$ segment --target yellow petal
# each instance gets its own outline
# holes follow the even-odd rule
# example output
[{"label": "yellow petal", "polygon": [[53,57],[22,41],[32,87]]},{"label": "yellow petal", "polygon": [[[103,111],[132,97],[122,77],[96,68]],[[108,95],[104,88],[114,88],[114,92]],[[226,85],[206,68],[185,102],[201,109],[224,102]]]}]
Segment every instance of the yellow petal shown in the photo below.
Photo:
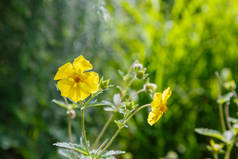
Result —
[{"label": "yellow petal", "polygon": [[57,84],[62,96],[69,98],[75,102],[76,103],[81,100],[83,100],[89,96],[90,94],[90,93],[87,88],[88,87],[83,85],[85,84],[81,83],[76,83],[73,79],[69,78],[70,79],[63,79],[59,81],[58,82]]},{"label": "yellow petal", "polygon": [[63,66],[59,67],[57,72],[54,78],[54,80],[58,80],[63,79],[70,77],[73,73],[74,72],[72,64],[68,62],[69,63],[64,64]]},{"label": "yellow petal", "polygon": [[87,98],[90,94],[91,93],[82,90],[80,85],[78,83],[78,85],[72,88],[68,98],[72,99],[76,104],[78,101],[81,101]]},{"label": "yellow petal", "polygon": [[148,116],[147,122],[152,126],[153,125],[160,119],[163,113],[164,112],[158,111],[151,111]]},{"label": "yellow petal", "polygon": [[172,92],[169,86],[167,89],[163,91],[162,98],[163,101],[161,102],[164,104],[166,104],[169,97],[171,96]]},{"label": "yellow petal", "polygon": [[81,54],[80,56],[74,59],[73,66],[76,70],[78,72],[79,72],[83,73],[84,71],[91,70],[93,67],[89,61],[85,59]]},{"label": "yellow petal", "polygon": [[61,93],[61,96],[68,97],[69,97],[72,89],[75,83],[73,79],[61,79],[63,80],[59,80],[57,83],[57,85]]},{"label": "yellow petal", "polygon": [[87,73],[83,73],[85,74],[85,78],[84,81],[87,85],[88,88],[86,89],[89,89],[91,93],[94,93],[98,91],[99,87],[99,75],[95,72],[85,72]]},{"label": "yellow petal", "polygon": [[152,103],[151,104],[152,110],[153,110],[159,107],[162,103],[162,94],[158,92],[154,94]]}]

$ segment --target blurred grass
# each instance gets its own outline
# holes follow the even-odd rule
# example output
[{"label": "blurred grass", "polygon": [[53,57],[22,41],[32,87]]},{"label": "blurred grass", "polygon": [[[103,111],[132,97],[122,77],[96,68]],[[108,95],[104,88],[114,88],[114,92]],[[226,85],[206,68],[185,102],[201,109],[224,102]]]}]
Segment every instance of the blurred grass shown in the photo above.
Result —
[{"label": "blurred grass", "polygon": [[[153,0],[149,1],[99,0],[86,0],[34,1],[29,0],[21,1],[14,0],[10,1],[2,0],[0,4],[0,53],[0,97],[1,101],[0,128],[0,158],[15,159],[22,159],[59,158],[52,143],[67,140],[66,122],[64,121],[65,113],[50,102],[54,98],[61,98],[55,88],[53,77],[58,66],[82,54],[94,64],[94,69],[107,78],[111,78],[113,83],[119,83],[117,69],[125,71],[136,58],[145,65],[151,75],[151,81],[158,84],[158,92],[170,85],[173,89],[173,95],[169,103],[169,110],[159,123],[151,128],[146,122],[147,110],[140,112],[129,124],[129,130],[124,130],[114,144],[118,148],[125,150],[132,154],[133,158],[158,158],[164,156],[171,150],[177,152],[180,158],[204,158],[210,155],[205,149],[204,144],[207,140],[194,134],[194,127],[201,127],[215,128],[219,125],[216,100],[217,94],[216,80],[214,72],[225,67],[229,68],[233,73],[233,78],[238,82],[238,2],[234,0],[195,0],[169,1],[163,0],[159,1]],[[97,125],[101,126],[108,114],[102,111],[92,109],[88,113],[98,114],[87,119],[87,127],[94,138],[100,129]],[[80,121],[73,121],[74,138],[78,137],[80,133]],[[141,95],[141,103],[150,100],[147,96]],[[140,87],[140,83],[136,83],[133,87]],[[111,95],[109,91],[106,95],[109,99]],[[233,156],[238,156],[237,152],[233,152]],[[110,129],[108,133],[112,133],[113,129]],[[236,106],[233,111],[237,111]]]}]

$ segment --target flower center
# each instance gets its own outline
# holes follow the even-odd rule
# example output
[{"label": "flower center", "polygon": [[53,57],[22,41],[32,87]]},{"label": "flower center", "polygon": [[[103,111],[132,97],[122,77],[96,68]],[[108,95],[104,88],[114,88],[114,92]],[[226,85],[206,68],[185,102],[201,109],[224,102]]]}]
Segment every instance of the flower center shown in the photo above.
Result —
[{"label": "flower center", "polygon": [[74,80],[74,81],[78,83],[80,80],[80,78],[79,77],[75,77]]}]

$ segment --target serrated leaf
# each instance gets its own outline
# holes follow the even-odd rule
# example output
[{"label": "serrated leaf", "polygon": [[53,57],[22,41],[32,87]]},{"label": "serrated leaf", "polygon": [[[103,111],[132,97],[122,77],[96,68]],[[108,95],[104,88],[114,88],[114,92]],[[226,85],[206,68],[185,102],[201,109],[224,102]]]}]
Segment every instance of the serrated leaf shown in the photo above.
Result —
[{"label": "serrated leaf", "polygon": [[196,132],[199,134],[206,136],[213,137],[218,139],[224,141],[226,140],[220,132],[216,130],[204,128],[196,128],[195,131]]},{"label": "serrated leaf", "polygon": [[74,159],[74,155],[78,158],[76,159],[81,159],[83,155],[80,155],[76,153],[73,153],[72,150],[65,149],[61,149],[61,147],[58,151],[59,154],[69,159]]},{"label": "serrated leaf", "polygon": [[102,155],[103,157],[106,156],[104,157],[111,156],[118,155],[126,153],[125,151],[115,150],[111,150],[109,151],[108,151]]},{"label": "serrated leaf", "polygon": [[87,155],[87,153],[81,145],[69,143],[63,142],[60,142],[53,144],[55,146],[68,149],[81,153]]}]

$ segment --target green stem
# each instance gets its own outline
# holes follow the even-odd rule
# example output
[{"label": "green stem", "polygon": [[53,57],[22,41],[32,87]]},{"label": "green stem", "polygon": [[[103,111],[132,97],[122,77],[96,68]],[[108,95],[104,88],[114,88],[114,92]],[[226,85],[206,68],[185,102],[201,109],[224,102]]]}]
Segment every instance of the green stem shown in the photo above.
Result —
[{"label": "green stem", "polygon": [[82,133],[84,140],[85,147],[88,155],[90,155],[88,148],[87,141],[86,132],[85,128],[84,115],[84,110],[81,110],[82,114]]},{"label": "green stem", "polygon": [[105,104],[91,104],[93,105],[89,105],[84,108],[85,109],[91,107],[92,107],[105,106]]},{"label": "green stem", "polygon": [[225,131],[226,131],[225,123],[224,119],[223,110],[222,104],[219,104],[219,115],[221,123],[223,133]]},{"label": "green stem", "polygon": [[98,136],[95,141],[94,146],[93,144],[94,149],[98,144],[101,138],[105,132],[107,128],[112,120],[114,115],[114,114],[115,113],[111,114],[104,126],[102,130],[100,132]]},{"label": "green stem", "polygon": [[224,159],[230,159],[231,150],[232,150],[234,144],[230,144],[232,145],[228,145],[227,150],[225,154],[225,155]]},{"label": "green stem", "polygon": [[[98,144],[98,143],[108,127],[113,118],[114,114],[111,114],[109,118],[105,124],[103,128],[97,138],[93,146],[95,148]],[[125,96],[129,88],[132,84],[136,78],[134,77],[128,84],[123,92],[121,92],[121,99],[122,101]],[[132,67],[131,67],[128,72],[126,76],[126,77],[128,76],[131,71]],[[123,81],[126,82],[127,80],[127,78]],[[117,110],[119,106],[118,104],[117,108]]]},{"label": "green stem", "polygon": [[[225,131],[226,131],[225,123],[224,119],[223,110],[222,104],[219,103],[219,115],[221,123],[223,133]],[[221,81],[219,75],[219,73],[217,72],[215,73],[217,78],[218,84],[219,95],[218,99],[220,99],[222,94]]]},{"label": "green stem", "polygon": [[72,137],[71,124],[71,117],[69,113],[68,118],[68,130],[69,140],[72,144]]},{"label": "green stem", "polygon": [[[101,156],[104,151],[108,148],[117,136],[123,127],[119,127],[113,136],[108,143],[103,149],[98,156]],[[147,105],[144,105],[140,107],[136,110],[124,121],[122,125],[126,124],[128,120],[134,116],[137,112],[146,107],[150,106],[150,104],[145,104]]]},{"label": "green stem", "polygon": [[[72,143],[72,136],[71,123],[71,116],[72,115],[68,114],[68,132],[69,138],[69,142]],[[73,153],[74,159],[76,159],[76,155],[74,151]]]},{"label": "green stem", "polygon": [[229,106],[230,102],[228,101],[225,106],[225,111],[226,117],[227,125],[230,131],[232,129],[231,124],[229,120]]},{"label": "green stem", "polygon": [[137,78],[135,77],[133,78],[132,78],[130,82],[128,84],[125,89],[122,93],[121,100],[122,101],[124,97],[125,97],[127,92],[129,88],[135,80]]},{"label": "green stem", "polygon": [[117,129],[117,130],[113,136],[108,143],[103,149],[98,156],[101,156],[104,151],[108,148],[117,136],[122,128],[123,127]]},{"label": "green stem", "polygon": [[107,143],[108,139],[106,139],[99,147],[96,152],[95,154],[97,154],[100,150],[101,152],[101,150],[105,145]]},{"label": "green stem", "polygon": [[217,153],[213,153],[213,155],[214,159],[218,159],[218,154]]}]

